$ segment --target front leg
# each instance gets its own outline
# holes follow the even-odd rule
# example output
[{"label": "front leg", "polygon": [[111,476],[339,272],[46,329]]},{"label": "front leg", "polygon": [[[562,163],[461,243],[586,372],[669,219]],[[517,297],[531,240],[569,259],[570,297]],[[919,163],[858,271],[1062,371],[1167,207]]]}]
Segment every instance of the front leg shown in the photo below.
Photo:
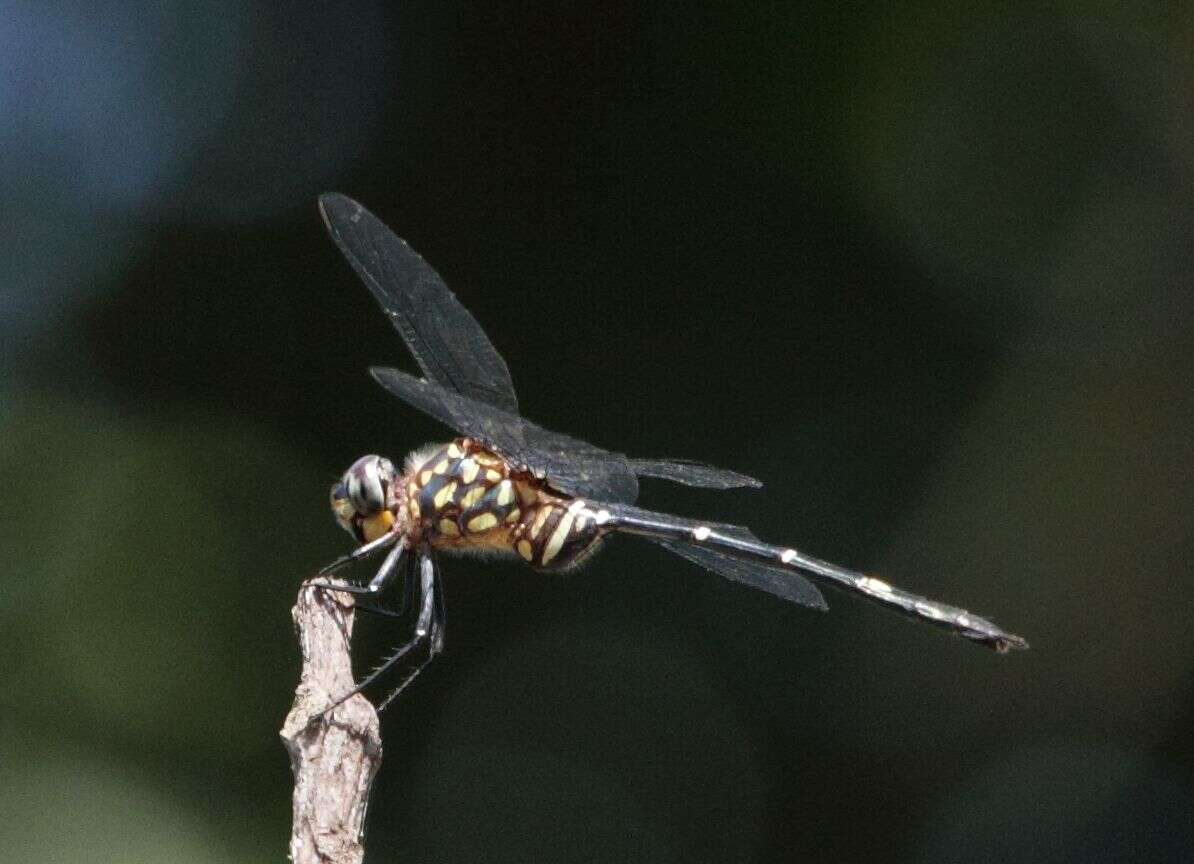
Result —
[{"label": "front leg", "polygon": [[354,607],[361,611],[392,619],[405,619],[409,610],[415,606],[415,597],[418,586],[417,572],[418,568],[418,562],[414,557],[408,555],[403,562],[403,584],[400,603],[396,609],[385,608],[379,604],[368,603],[358,599]]},{"label": "front leg", "polygon": [[[369,596],[376,596],[380,594],[392,579],[407,552],[405,542],[399,542],[388,554],[376,574],[366,586],[336,584],[320,580],[316,580],[309,583],[315,587],[358,595]],[[358,552],[377,543],[375,542],[359,548]],[[385,539],[394,542],[389,534]]]},{"label": "front leg", "polygon": [[352,563],[369,557],[378,551],[393,543],[400,538],[399,534],[391,532],[359,547],[347,555],[341,556],[319,570],[315,575],[319,577],[329,575]]},{"label": "front leg", "polygon": [[396,697],[402,693],[442,650],[445,632],[446,611],[443,596],[443,582],[436,559],[430,550],[425,550],[420,561],[420,568],[424,592],[415,639],[402,649],[372,676],[370,680],[380,674],[396,660],[412,649],[422,640],[426,640],[427,654],[411,669],[406,673],[401,681],[377,707],[380,714]]},{"label": "front leg", "polygon": [[[333,701],[322,713],[326,713],[370,685],[414,650],[430,640],[432,650],[382,703],[379,710],[385,707],[395,696],[405,688],[430,661],[442,639],[442,622],[436,612],[436,566],[429,549],[420,553],[418,580],[419,585],[418,612],[413,638],[398,649],[377,668],[344,694]],[[442,612],[442,604],[438,607]]]}]

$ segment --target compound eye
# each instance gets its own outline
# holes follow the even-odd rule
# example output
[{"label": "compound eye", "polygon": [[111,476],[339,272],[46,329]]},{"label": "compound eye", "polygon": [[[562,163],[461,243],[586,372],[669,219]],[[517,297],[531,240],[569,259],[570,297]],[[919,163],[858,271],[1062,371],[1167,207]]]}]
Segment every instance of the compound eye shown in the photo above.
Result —
[{"label": "compound eye", "polygon": [[384,509],[386,500],[386,488],[392,476],[392,465],[389,466],[389,474],[383,472],[381,462],[386,461],[372,455],[360,458],[347,471],[342,482],[345,488],[348,501],[359,515],[367,516],[374,515]]}]

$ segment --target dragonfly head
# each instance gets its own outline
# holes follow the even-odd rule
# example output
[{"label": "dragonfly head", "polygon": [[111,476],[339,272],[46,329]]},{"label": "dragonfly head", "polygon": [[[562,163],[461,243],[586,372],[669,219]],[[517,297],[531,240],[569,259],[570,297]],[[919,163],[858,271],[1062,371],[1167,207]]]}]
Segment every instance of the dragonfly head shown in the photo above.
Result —
[{"label": "dragonfly head", "polygon": [[330,491],[330,505],[338,523],[361,543],[369,542],[389,532],[394,525],[396,508],[394,490],[398,478],[391,460],[375,455],[366,455],[353,463]]}]

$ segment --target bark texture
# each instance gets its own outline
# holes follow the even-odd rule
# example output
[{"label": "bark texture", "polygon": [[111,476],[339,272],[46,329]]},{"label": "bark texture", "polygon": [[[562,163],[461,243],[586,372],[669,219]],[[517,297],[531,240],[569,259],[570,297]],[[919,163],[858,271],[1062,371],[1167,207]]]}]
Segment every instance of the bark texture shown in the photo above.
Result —
[{"label": "bark texture", "polygon": [[349,651],[353,621],[353,603],[350,595],[303,586],[292,611],[302,652],[302,672],[292,708],[280,733],[289,753],[295,780],[290,858],[296,864],[360,864],[364,854],[362,835],[370,787],[382,759],[378,716],[370,702],[358,693],[321,718],[320,714],[333,700],[354,686]]}]

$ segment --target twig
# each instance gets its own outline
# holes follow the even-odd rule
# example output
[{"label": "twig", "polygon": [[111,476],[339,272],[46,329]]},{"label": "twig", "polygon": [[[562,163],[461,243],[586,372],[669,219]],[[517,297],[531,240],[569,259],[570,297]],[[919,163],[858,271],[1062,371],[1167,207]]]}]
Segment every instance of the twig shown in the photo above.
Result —
[{"label": "twig", "polygon": [[303,667],[293,706],[280,733],[290,756],[295,781],[290,859],[297,864],[360,864],[364,852],[361,840],[370,787],[381,761],[382,751],[377,713],[365,697],[358,693],[324,716],[320,716],[333,699],[353,687],[349,647],[353,621],[353,605],[351,595],[303,586],[292,611],[302,652]]}]

